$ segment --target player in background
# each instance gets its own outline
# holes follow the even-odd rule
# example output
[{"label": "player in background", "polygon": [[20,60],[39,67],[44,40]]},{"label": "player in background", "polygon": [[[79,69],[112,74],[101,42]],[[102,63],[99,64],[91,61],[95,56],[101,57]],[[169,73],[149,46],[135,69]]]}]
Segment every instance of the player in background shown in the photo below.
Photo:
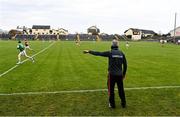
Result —
[{"label": "player in background", "polygon": [[19,49],[20,53],[19,51],[18,58],[18,63],[16,64],[21,64],[22,63],[21,60],[21,56],[24,56],[32,60],[32,62],[34,62],[34,58],[27,55],[25,49],[24,45],[20,42],[22,41],[18,41],[19,44],[17,45],[17,49]]},{"label": "player in background", "polygon": [[77,33],[76,32],[75,42],[77,46],[80,46],[80,35]]},{"label": "player in background", "polygon": [[126,41],[126,49],[130,48],[129,47],[129,43],[130,42]]},{"label": "player in background", "polygon": [[26,42],[24,42],[25,46],[25,49],[28,49],[33,51],[33,49],[31,49],[27,40],[28,39],[23,40]]}]

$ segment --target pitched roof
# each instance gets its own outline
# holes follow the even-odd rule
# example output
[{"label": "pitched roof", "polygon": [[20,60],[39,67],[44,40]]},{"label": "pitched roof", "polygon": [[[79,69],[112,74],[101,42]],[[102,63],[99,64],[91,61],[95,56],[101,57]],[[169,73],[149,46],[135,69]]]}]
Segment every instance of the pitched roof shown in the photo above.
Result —
[{"label": "pitched roof", "polygon": [[140,29],[143,33],[148,34],[154,34],[156,33],[152,30],[148,30]]},{"label": "pitched roof", "polygon": [[34,25],[33,24],[32,29],[50,29],[50,26],[48,25]]},{"label": "pitched roof", "polygon": [[156,33],[152,30],[139,29],[133,28],[131,28],[127,30],[123,33],[125,33],[129,30],[131,29],[132,30],[137,32],[141,32],[140,31],[145,34],[154,34]]},{"label": "pitched roof", "polygon": [[92,26],[87,29],[98,29],[96,26]]},{"label": "pitched roof", "polygon": [[67,32],[69,31],[63,28],[59,28],[58,30],[65,30],[63,31]]},{"label": "pitched roof", "polygon": [[95,26],[92,26],[87,29],[88,33],[100,33],[100,29]]}]

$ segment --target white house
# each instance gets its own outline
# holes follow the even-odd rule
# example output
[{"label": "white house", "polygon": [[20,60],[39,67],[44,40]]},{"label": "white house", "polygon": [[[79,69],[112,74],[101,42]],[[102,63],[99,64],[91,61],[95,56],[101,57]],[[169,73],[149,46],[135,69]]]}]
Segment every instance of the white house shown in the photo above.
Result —
[{"label": "white house", "polygon": [[92,26],[87,29],[88,34],[97,35],[100,33],[100,29],[95,26]]},{"label": "white house", "polygon": [[33,24],[32,29],[28,29],[27,33],[28,31],[29,33],[27,34],[31,34],[38,35],[36,34],[41,35],[68,35],[68,30],[62,28],[56,29],[51,29],[49,25],[34,25]]},{"label": "white house", "polygon": [[[180,26],[176,28],[175,31],[175,37],[180,37]],[[169,32],[171,37],[174,37],[174,30],[172,30]]]},{"label": "white house", "polygon": [[50,26],[48,25],[33,25],[32,28],[32,32],[30,33],[37,35],[35,34],[42,35],[46,35],[50,34]]},{"label": "white house", "polygon": [[[51,34],[54,34],[54,35],[68,35],[69,33],[68,33],[68,30],[62,28],[60,28],[56,30],[56,29],[53,29],[50,31],[51,32]],[[52,31],[52,32],[51,31]]]},{"label": "white house", "polygon": [[147,37],[150,36],[150,37],[154,36],[155,32],[151,30],[138,29],[134,28],[130,28],[124,32],[125,35],[133,40],[139,40],[143,37]]}]

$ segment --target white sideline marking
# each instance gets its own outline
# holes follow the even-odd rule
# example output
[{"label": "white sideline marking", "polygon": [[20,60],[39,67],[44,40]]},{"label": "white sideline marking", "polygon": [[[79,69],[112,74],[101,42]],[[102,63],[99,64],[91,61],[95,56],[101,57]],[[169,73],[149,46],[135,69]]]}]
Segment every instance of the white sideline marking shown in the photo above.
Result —
[{"label": "white sideline marking", "polygon": [[[63,91],[46,92],[26,92],[22,93],[24,92],[20,93],[0,93],[0,96],[4,96],[19,95],[34,95],[49,94],[56,94],[71,93],[81,93],[94,92],[98,92],[107,91],[107,89],[95,89],[93,90],[77,90]],[[139,90],[154,89],[163,89],[176,88],[180,88],[180,86],[159,86],[157,87],[141,87],[129,88],[125,88],[125,90]]]},{"label": "white sideline marking", "polygon": [[[20,65],[16,65],[14,66],[8,70],[1,74],[0,75],[1,78],[3,76],[14,69]],[[32,56],[33,57],[43,52],[53,45],[55,42],[54,42],[47,47],[37,53]],[[23,63],[29,60],[29,58],[28,58],[23,61],[21,62]]]}]

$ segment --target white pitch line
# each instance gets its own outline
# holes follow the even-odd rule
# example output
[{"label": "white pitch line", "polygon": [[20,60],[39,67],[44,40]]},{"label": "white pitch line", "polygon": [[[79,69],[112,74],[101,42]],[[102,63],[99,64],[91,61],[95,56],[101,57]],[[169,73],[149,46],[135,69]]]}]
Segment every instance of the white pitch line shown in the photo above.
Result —
[{"label": "white pitch line", "polygon": [[[16,65],[14,66],[8,70],[1,74],[0,73],[0,77],[1,77],[8,73],[19,66],[20,65]],[[55,42],[54,42],[47,47],[37,53],[32,56],[33,57],[43,52],[52,46]],[[21,62],[23,63],[29,60],[29,58],[28,58],[23,61]]]},{"label": "white pitch line", "polygon": [[129,88],[125,88],[125,90],[140,90],[153,89],[163,89],[176,88],[180,88],[180,86],[158,86],[156,87],[139,87]]},{"label": "white pitch line", "polygon": [[[49,94],[58,94],[73,93],[81,93],[94,92],[98,92],[107,91],[107,89],[93,89],[91,90],[76,90],[62,91],[47,92],[29,92],[15,93],[0,93],[0,96],[6,96],[21,95],[34,95]],[[125,90],[140,90],[155,89],[165,89],[176,88],[180,88],[180,86],[159,86],[157,87],[139,87],[129,88],[125,88]]]}]

